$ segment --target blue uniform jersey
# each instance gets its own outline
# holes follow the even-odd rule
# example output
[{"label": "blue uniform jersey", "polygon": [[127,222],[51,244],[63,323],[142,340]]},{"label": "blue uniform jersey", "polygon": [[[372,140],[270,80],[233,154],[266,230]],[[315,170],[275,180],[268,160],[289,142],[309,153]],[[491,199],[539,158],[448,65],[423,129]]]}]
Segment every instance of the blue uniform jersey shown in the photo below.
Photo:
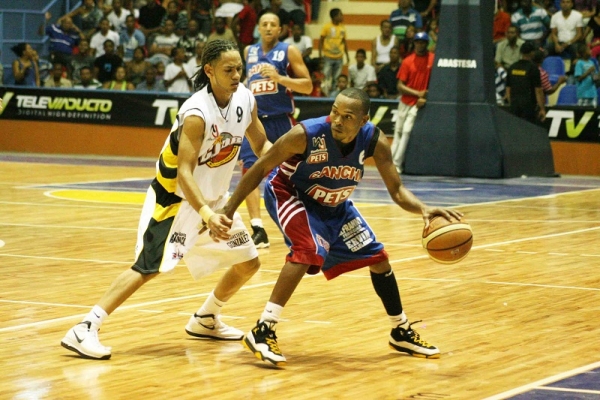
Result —
[{"label": "blue uniform jersey", "polygon": [[268,78],[263,78],[260,73],[262,65],[267,64],[272,65],[276,68],[278,73],[283,76],[288,76],[287,70],[289,66],[288,53],[288,44],[279,41],[269,52],[265,54],[260,43],[249,46],[246,62],[246,67],[247,85],[255,97],[258,105],[258,113],[259,117],[280,115],[293,113],[294,109],[293,97],[290,90]]},{"label": "blue uniform jersey", "polygon": [[341,274],[388,260],[387,254],[366,221],[348,198],[362,177],[364,168],[364,160],[372,155],[380,132],[370,121],[360,130],[350,152],[344,156],[332,136],[329,116],[303,121],[307,137],[307,147],[305,152],[289,159],[280,165],[279,169],[273,172],[265,184],[265,205],[270,215],[282,232],[290,251],[286,259],[291,262],[310,265],[306,273],[313,274],[321,270],[328,280]]},{"label": "blue uniform jersey", "polygon": [[367,122],[359,131],[356,137],[353,150],[348,154],[344,156],[332,136],[329,116],[302,121],[307,137],[307,147],[304,153],[295,156],[280,165],[275,181],[291,185],[304,197],[325,206],[336,207],[348,199],[362,178],[364,169],[364,160],[373,155],[374,149],[377,142],[379,130],[371,122]]}]

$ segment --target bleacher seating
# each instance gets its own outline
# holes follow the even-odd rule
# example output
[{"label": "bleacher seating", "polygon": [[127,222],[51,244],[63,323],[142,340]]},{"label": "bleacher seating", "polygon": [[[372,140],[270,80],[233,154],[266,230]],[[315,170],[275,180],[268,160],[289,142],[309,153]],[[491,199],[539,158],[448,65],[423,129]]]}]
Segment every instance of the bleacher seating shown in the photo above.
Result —
[{"label": "bleacher seating", "polygon": [[560,76],[565,76],[565,66],[564,62],[562,58],[557,56],[549,56],[544,59],[542,63],[542,67],[548,74],[549,80],[552,85],[556,84]]},{"label": "bleacher seating", "polygon": [[564,85],[560,90],[557,100],[556,105],[577,105],[576,85]]}]

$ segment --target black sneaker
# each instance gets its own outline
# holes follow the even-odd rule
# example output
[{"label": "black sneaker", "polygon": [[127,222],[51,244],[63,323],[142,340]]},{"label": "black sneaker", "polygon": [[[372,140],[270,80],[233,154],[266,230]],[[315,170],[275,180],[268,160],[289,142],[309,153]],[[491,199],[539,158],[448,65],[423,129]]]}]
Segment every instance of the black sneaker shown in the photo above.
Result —
[{"label": "black sneaker", "polygon": [[392,349],[402,352],[404,352],[416,357],[427,358],[440,358],[440,352],[438,348],[421,339],[419,334],[410,327],[414,324],[422,321],[416,321],[411,324],[405,329],[399,325],[391,331],[389,344]]},{"label": "black sneaker", "polygon": [[267,234],[264,228],[256,226],[252,226],[253,233],[252,236],[253,241],[257,249],[266,248],[270,246],[270,245]]},{"label": "black sneaker", "polygon": [[286,359],[281,352],[278,346],[275,333],[273,329],[275,323],[271,322],[263,322],[257,321],[257,325],[247,334],[243,341],[243,345],[247,348],[259,359],[263,361],[267,361],[277,366],[286,366]]}]

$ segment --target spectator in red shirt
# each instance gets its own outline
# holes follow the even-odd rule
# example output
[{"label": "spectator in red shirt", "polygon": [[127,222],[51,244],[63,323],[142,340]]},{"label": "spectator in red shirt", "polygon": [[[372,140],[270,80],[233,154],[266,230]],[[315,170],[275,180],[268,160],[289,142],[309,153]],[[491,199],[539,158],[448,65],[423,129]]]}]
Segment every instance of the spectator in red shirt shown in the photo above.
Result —
[{"label": "spectator in red shirt", "polygon": [[392,146],[392,151],[393,161],[398,172],[402,173],[404,159],[406,149],[411,132],[413,128],[418,109],[424,106],[426,102],[427,90],[434,60],[434,54],[428,51],[429,38],[426,32],[420,32],[415,35],[414,39],[415,51],[403,60],[398,73],[398,90],[402,95],[398,106],[398,110]]},{"label": "spectator in red shirt", "polygon": [[511,24],[510,15],[501,8],[499,7],[496,12],[494,16],[493,29],[493,43],[495,44],[502,40],[506,37],[506,33],[508,28]]},{"label": "spectator in red shirt", "polygon": [[257,13],[256,11],[247,0],[244,0],[244,7],[239,13],[235,15],[233,20],[232,25],[239,24],[239,28],[238,39],[240,44],[241,44],[240,48],[244,48],[249,45],[254,43],[254,39],[253,35],[255,27],[257,24]]}]

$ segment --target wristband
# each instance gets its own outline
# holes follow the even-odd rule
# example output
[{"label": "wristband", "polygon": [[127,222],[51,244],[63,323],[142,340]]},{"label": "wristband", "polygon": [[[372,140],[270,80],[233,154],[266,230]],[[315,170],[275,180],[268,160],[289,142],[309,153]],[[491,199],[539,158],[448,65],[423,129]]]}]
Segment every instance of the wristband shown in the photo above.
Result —
[{"label": "wristband", "polygon": [[215,214],[215,212],[207,205],[205,205],[200,208],[199,213],[202,218],[202,219],[207,225],[211,216]]}]

